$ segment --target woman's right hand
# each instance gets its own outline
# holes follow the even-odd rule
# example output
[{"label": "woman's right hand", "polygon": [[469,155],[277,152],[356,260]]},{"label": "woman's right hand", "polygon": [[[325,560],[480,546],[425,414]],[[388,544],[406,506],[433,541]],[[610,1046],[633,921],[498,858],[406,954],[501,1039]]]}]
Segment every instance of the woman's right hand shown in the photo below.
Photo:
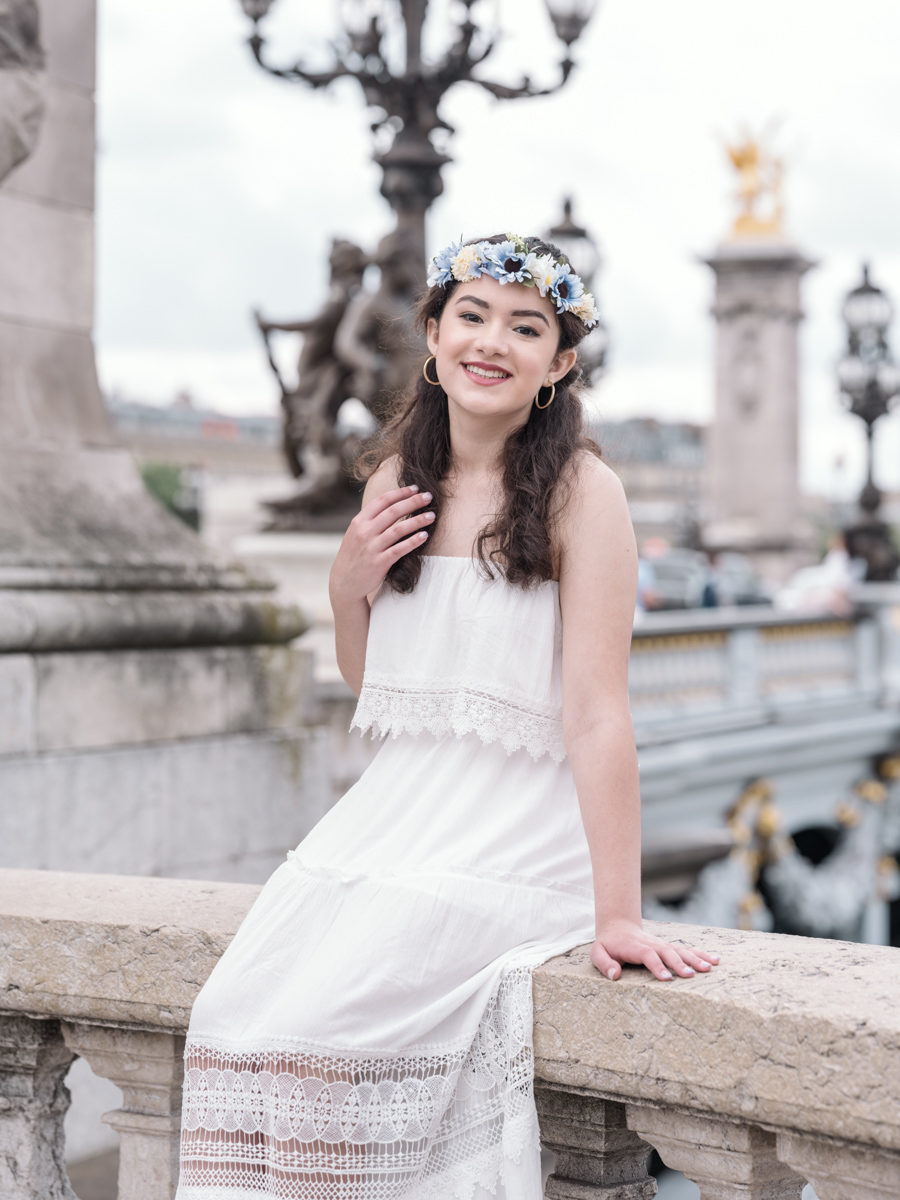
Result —
[{"label": "woman's right hand", "polygon": [[431,492],[421,493],[414,485],[387,491],[367,504],[351,522],[343,539],[331,571],[329,587],[332,601],[355,602],[377,591],[391,566],[404,555],[421,546],[428,537],[424,527],[433,523],[435,513],[419,511],[432,500]]}]

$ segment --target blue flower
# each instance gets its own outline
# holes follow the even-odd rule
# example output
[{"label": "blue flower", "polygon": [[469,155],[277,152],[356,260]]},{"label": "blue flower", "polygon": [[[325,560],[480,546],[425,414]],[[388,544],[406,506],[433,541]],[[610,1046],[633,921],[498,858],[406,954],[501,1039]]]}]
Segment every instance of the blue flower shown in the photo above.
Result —
[{"label": "blue flower", "polygon": [[508,240],[498,244],[484,243],[485,272],[502,284],[513,282],[531,283],[531,276],[526,265],[527,253],[517,249],[514,241]]},{"label": "blue flower", "polygon": [[452,261],[461,248],[462,242],[452,243],[452,244],[434,257],[431,263],[431,268],[427,281],[429,287],[443,287],[452,279]]},{"label": "blue flower", "polygon": [[568,263],[558,265],[552,282],[549,289],[551,295],[559,312],[570,311],[578,306],[584,293],[584,286],[582,281],[573,271]]}]

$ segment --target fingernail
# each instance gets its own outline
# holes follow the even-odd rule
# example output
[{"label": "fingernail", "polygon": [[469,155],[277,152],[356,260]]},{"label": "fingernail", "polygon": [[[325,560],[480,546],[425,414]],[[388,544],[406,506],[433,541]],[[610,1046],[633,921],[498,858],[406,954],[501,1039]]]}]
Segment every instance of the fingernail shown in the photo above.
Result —
[{"label": "fingernail", "polygon": [[422,531],[419,536],[423,540],[427,539],[428,535],[427,531]]},{"label": "fingernail", "polygon": [[616,973],[616,967],[612,967],[607,971],[607,975],[610,980],[614,980]]},{"label": "fingernail", "polygon": [[705,962],[701,963],[698,969],[702,971],[707,971],[711,969],[711,965]]},{"label": "fingernail", "polygon": [[720,956],[715,954],[714,954],[710,956],[716,964],[720,961]]},{"label": "fingernail", "polygon": [[672,974],[668,970],[664,970],[659,977],[664,980],[669,980],[672,978]]},{"label": "fingernail", "polygon": [[409,485],[409,490],[412,492],[417,492],[418,490],[418,486],[416,485]]},{"label": "fingernail", "polygon": [[435,513],[433,512],[429,512],[425,514],[425,519],[428,520],[434,520],[435,518]]},{"label": "fingernail", "polygon": [[694,969],[688,967],[686,970],[688,975],[694,975],[695,973]]},{"label": "fingernail", "polygon": [[432,495],[429,491],[422,494],[422,499],[426,501],[430,501],[432,499]]}]

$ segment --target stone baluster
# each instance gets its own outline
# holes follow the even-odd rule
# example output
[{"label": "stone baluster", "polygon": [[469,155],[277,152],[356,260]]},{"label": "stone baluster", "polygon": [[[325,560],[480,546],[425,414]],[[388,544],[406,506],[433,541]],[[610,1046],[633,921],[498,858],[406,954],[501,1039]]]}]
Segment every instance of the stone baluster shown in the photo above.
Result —
[{"label": "stone baluster", "polygon": [[668,1167],[681,1171],[700,1188],[702,1200],[799,1200],[805,1181],[777,1157],[775,1135],[755,1126],[736,1123],[725,1119],[689,1114],[681,1110],[640,1106],[628,1104],[627,1109],[627,1126],[653,1146]]},{"label": "stone baluster", "polygon": [[123,1091],[124,1107],[104,1115],[103,1119],[121,1134],[118,1200],[172,1200],[177,1185],[181,1103],[182,1095],[184,1036],[168,1032],[152,1032],[65,1023],[63,1028],[66,1044],[89,1063],[94,1073],[114,1082]]},{"label": "stone baluster", "polygon": [[844,1143],[832,1139],[788,1131],[780,1131],[777,1135],[777,1151],[780,1159],[809,1180],[819,1200],[896,1200],[900,1195],[900,1153],[868,1145]]},{"label": "stone baluster", "polygon": [[535,1092],[542,1142],[556,1157],[555,1172],[548,1178],[545,1195],[550,1200],[613,1200],[652,1200],[657,1190],[656,1180],[646,1173],[650,1147],[627,1128],[624,1104],[538,1086]]},{"label": "stone baluster", "polygon": [[19,1015],[5,1015],[0,1018],[0,1196],[5,1200],[77,1200],[66,1177],[63,1121],[69,1105],[69,1094],[63,1082],[74,1056],[64,1043],[58,1022],[51,1020],[35,1020]]}]

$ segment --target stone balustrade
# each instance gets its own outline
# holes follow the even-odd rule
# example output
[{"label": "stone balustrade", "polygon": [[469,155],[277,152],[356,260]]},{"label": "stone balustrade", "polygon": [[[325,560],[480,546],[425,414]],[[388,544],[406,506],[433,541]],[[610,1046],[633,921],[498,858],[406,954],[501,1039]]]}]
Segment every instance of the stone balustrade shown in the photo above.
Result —
[{"label": "stone balustrade", "polygon": [[[646,1172],[649,1148],[699,1184],[703,1200],[797,1198],[808,1179],[821,1200],[881,1200],[900,1196],[900,952],[888,948],[663,924],[657,930],[673,940],[684,937],[723,952],[722,965],[710,975],[662,984],[636,968],[614,985],[594,971],[583,948],[550,962],[534,974],[536,1092],[544,1142],[557,1156],[546,1194],[554,1200],[634,1200],[655,1195],[656,1183]],[[252,885],[8,870],[0,872],[0,1195],[6,1200],[73,1200],[65,1175],[62,1124],[68,1101],[62,1081],[76,1054],[123,1090],[124,1106],[103,1118],[121,1133],[119,1200],[171,1200],[176,1181],[183,1042],[192,1001],[258,892]]]},{"label": "stone balustrade", "polygon": [[629,688],[638,740],[684,735],[686,725],[699,729],[734,728],[795,719],[798,713],[807,721],[835,707],[876,704],[885,690],[881,667],[887,660],[884,643],[892,638],[892,626],[860,612],[850,619],[789,615],[764,607],[645,614],[635,628],[632,641]]}]

